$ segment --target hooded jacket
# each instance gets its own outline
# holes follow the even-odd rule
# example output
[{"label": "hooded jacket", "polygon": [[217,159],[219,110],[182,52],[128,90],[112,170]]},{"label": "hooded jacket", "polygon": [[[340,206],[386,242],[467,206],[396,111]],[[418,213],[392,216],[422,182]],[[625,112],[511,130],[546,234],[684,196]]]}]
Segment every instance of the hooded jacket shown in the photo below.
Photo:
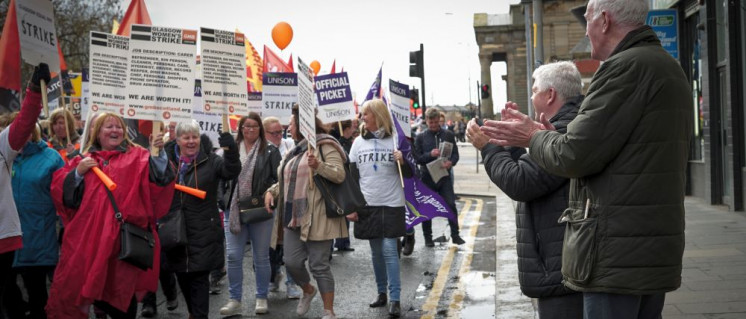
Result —
[{"label": "hooded jacket", "polygon": [[64,161],[54,149],[49,148],[44,141],[28,142],[24,147],[22,152],[15,158],[12,169],[12,184],[14,200],[19,213],[23,235],[23,248],[16,252],[13,267],[34,266],[45,266],[56,265],[59,257],[59,246],[57,240],[56,225],[58,219],[50,191],[53,173],[58,169],[64,166]]}]

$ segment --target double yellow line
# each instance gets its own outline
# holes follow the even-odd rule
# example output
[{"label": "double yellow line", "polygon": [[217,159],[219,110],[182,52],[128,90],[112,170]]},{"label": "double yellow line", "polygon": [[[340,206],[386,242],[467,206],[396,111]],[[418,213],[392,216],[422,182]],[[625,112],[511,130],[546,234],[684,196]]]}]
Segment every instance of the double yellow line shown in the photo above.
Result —
[{"label": "double yellow line", "polygon": [[[479,226],[479,222],[483,206],[483,200],[474,198],[466,198],[461,214],[459,214],[459,225],[463,225],[464,220],[470,215],[470,224],[469,235],[464,238],[467,242],[464,248],[464,257],[459,272],[459,278],[463,278],[470,270],[470,265],[473,259],[473,252],[476,236]],[[458,246],[451,246],[443,260],[435,278],[432,289],[422,308],[424,314],[420,317],[423,319],[431,319],[435,316],[439,302],[442,296],[455,255],[458,250]],[[460,279],[457,288],[452,295],[448,313],[450,318],[458,318],[465,295],[464,285]],[[473,211],[469,211],[475,201],[476,203]]]}]

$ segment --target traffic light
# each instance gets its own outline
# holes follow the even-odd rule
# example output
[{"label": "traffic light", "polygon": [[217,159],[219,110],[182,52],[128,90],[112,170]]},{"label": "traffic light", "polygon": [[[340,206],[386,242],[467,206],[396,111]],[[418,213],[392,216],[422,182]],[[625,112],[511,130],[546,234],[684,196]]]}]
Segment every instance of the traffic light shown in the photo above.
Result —
[{"label": "traffic light", "polygon": [[418,109],[420,108],[419,97],[419,90],[414,88],[410,90],[410,99],[412,102],[412,108],[414,109]]},{"label": "traffic light", "polygon": [[490,88],[489,84],[483,84],[481,87],[481,97],[482,99],[486,99],[490,98]]},{"label": "traffic light", "polygon": [[410,63],[409,70],[410,77],[418,77],[422,78],[424,77],[423,54],[423,50],[419,50],[417,51],[410,51],[409,56]]}]

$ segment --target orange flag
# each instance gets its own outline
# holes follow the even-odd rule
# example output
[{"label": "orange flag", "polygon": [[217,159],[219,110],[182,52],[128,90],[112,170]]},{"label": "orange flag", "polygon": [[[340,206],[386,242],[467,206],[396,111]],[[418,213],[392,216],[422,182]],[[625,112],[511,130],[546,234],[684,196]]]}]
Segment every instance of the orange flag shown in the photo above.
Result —
[{"label": "orange flag", "polygon": [[8,6],[8,10],[0,42],[0,61],[3,61],[0,65],[0,87],[17,91],[21,91],[21,67],[20,44],[17,24],[17,20],[15,6],[15,0],[11,0]]},{"label": "orange flag", "polygon": [[117,35],[129,36],[130,34],[131,25],[136,24],[148,25],[152,25],[144,0],[132,0],[125,14],[117,31]]}]

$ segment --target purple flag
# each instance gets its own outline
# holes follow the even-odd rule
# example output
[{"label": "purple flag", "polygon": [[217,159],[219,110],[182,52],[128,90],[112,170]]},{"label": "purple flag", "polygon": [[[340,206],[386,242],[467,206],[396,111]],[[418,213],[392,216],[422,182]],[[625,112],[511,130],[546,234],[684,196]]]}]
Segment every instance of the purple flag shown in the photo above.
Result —
[{"label": "purple flag", "polygon": [[[453,219],[457,218],[455,214],[439,194],[428,187],[416,176],[408,178],[404,178],[404,186],[407,229],[409,229],[424,221],[439,217]],[[410,168],[413,172],[415,171],[416,163],[411,153],[411,145],[398,122],[394,119],[398,137],[398,147]]]},{"label": "purple flag", "polygon": [[369,90],[363,103],[374,98],[378,98],[380,95],[381,89],[382,69],[382,65],[377,76],[374,82],[371,86]]}]

